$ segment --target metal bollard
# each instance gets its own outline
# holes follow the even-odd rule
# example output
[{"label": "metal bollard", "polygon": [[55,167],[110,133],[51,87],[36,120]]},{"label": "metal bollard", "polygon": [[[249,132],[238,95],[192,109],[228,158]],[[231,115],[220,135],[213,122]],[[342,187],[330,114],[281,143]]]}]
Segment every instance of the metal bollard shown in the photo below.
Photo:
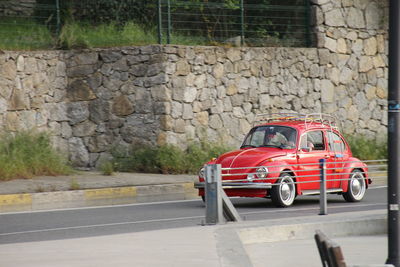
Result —
[{"label": "metal bollard", "polygon": [[327,203],[326,184],[326,161],[325,159],[321,159],[319,160],[320,164],[320,211],[319,215],[327,215]]},{"label": "metal bollard", "polygon": [[212,164],[206,166],[205,171],[205,195],[206,217],[206,224],[215,224],[224,222],[223,215],[222,202],[221,189],[222,191],[221,178],[221,165]]}]

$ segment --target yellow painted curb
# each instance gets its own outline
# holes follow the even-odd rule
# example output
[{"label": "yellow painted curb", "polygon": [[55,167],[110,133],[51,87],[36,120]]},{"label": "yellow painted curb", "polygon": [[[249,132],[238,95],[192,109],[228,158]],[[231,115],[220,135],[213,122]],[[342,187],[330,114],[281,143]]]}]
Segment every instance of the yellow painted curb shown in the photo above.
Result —
[{"label": "yellow painted curb", "polygon": [[136,187],[122,187],[120,188],[112,188],[96,189],[84,190],[85,198],[86,200],[105,199],[117,198],[126,197],[136,197],[137,193],[137,191]]},{"label": "yellow painted curb", "polygon": [[10,194],[8,195],[0,195],[0,207],[12,206],[17,205],[31,205],[32,203],[32,195],[30,194]]}]

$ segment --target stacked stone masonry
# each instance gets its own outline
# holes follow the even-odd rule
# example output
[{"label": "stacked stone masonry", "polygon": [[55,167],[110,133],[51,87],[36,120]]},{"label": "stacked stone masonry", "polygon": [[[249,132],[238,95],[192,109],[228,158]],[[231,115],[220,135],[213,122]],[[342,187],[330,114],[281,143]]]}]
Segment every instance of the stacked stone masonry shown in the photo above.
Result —
[{"label": "stacked stone masonry", "polygon": [[[21,16],[19,15],[27,16],[31,15],[34,13],[34,9],[36,4],[36,0],[1,0],[0,3],[0,15],[3,16],[17,16],[15,15]],[[54,4],[54,9],[55,7],[55,2]]]},{"label": "stacked stone masonry", "polygon": [[[352,0],[342,1],[314,0],[313,7],[318,48],[239,48],[217,47],[165,46],[158,45],[75,51],[7,52],[0,54],[0,126],[3,131],[17,131],[34,129],[51,132],[53,144],[60,150],[65,152],[76,166],[93,167],[109,155],[109,150],[116,145],[127,146],[137,143],[158,144],[174,144],[184,147],[190,142],[204,140],[237,146],[251,127],[255,114],[270,112],[321,112],[334,114],[341,120],[344,133],[361,135],[382,140],[385,136],[387,123],[387,28],[385,16],[387,9],[380,1]],[[379,21],[370,18],[380,15]],[[360,15],[354,18],[352,13]]]}]

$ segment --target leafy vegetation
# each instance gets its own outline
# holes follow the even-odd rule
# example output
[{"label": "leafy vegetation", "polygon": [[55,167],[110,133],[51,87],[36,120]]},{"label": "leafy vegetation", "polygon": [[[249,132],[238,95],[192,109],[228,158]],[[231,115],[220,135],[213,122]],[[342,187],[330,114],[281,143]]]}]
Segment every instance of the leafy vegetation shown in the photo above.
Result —
[{"label": "leafy vegetation", "polygon": [[[82,48],[153,44],[158,43],[158,1],[126,0],[97,0],[85,1],[73,0],[59,1],[59,8],[58,12],[54,0],[37,0],[32,16],[23,18],[11,13],[4,16],[0,21],[0,49],[15,50],[22,49],[26,50],[56,48]],[[161,27],[164,44],[168,39],[172,44],[195,45],[238,45],[237,41],[243,34],[246,38],[245,45],[262,46],[275,46],[284,45],[289,46],[309,44],[310,37],[307,28],[307,7],[304,0],[246,0],[242,11],[239,0],[216,0],[210,1],[188,0],[170,0],[168,7],[166,1],[162,1],[161,14]]]},{"label": "leafy vegetation", "polygon": [[40,175],[53,175],[68,174],[72,172],[72,169],[67,165],[65,160],[51,147],[49,137],[43,133],[34,133],[23,132],[13,135],[3,135],[0,140],[0,180],[8,180],[16,178],[29,178]]},{"label": "leafy vegetation", "polygon": [[44,25],[39,24],[32,19],[16,18],[0,18],[0,49],[9,50],[31,50],[49,48],[53,47],[54,43],[53,37],[47,27]]},{"label": "leafy vegetation", "polygon": [[216,157],[225,152],[230,150],[229,148],[218,144],[210,144],[203,143],[199,144],[191,144],[185,151],[176,146],[170,145],[165,145],[160,147],[156,147],[145,145],[139,145],[133,146],[128,149],[117,147],[112,150],[112,154],[113,158],[112,163],[115,171],[136,172],[140,172],[172,174],[195,173],[201,168],[201,166],[212,158]]},{"label": "leafy vegetation", "polygon": [[70,181],[70,185],[69,189],[72,190],[79,190],[81,188],[79,183],[78,183],[76,179],[71,179]]},{"label": "leafy vegetation", "polygon": [[355,137],[353,136],[347,136],[346,138],[351,148],[353,155],[354,156],[363,160],[368,160],[387,159],[388,155],[387,154],[388,150],[387,149],[387,142],[378,142],[367,138],[362,136]]},{"label": "leafy vegetation", "polygon": [[95,26],[89,24],[77,23],[67,23],[62,29],[59,40],[60,47],[65,49],[76,48],[108,47],[114,46],[137,45],[144,45],[157,43],[156,34],[152,31],[146,31],[136,24],[132,22],[129,22],[124,25],[120,26],[114,23],[106,24],[102,24]]},{"label": "leafy vegetation", "polygon": [[103,175],[105,175],[109,176],[113,175],[114,172],[114,170],[115,172],[113,163],[109,161],[104,161],[106,162],[101,163],[99,168]]}]

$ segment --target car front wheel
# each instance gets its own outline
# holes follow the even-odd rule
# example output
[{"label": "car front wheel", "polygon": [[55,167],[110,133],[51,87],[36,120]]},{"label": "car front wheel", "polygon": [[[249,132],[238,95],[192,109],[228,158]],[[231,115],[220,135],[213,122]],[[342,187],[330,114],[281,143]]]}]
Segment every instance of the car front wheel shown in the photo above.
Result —
[{"label": "car front wheel", "polygon": [[276,183],[277,184],[273,186],[271,190],[271,199],[274,205],[278,207],[287,207],[291,205],[294,201],[296,194],[296,186],[295,186],[293,177],[290,174],[286,173],[282,173]]},{"label": "car front wheel", "polygon": [[366,183],[365,178],[362,172],[358,170],[354,170],[350,175],[348,183],[348,187],[347,192],[343,193],[343,195],[344,199],[348,202],[356,202],[361,201],[365,194],[366,190]]}]

